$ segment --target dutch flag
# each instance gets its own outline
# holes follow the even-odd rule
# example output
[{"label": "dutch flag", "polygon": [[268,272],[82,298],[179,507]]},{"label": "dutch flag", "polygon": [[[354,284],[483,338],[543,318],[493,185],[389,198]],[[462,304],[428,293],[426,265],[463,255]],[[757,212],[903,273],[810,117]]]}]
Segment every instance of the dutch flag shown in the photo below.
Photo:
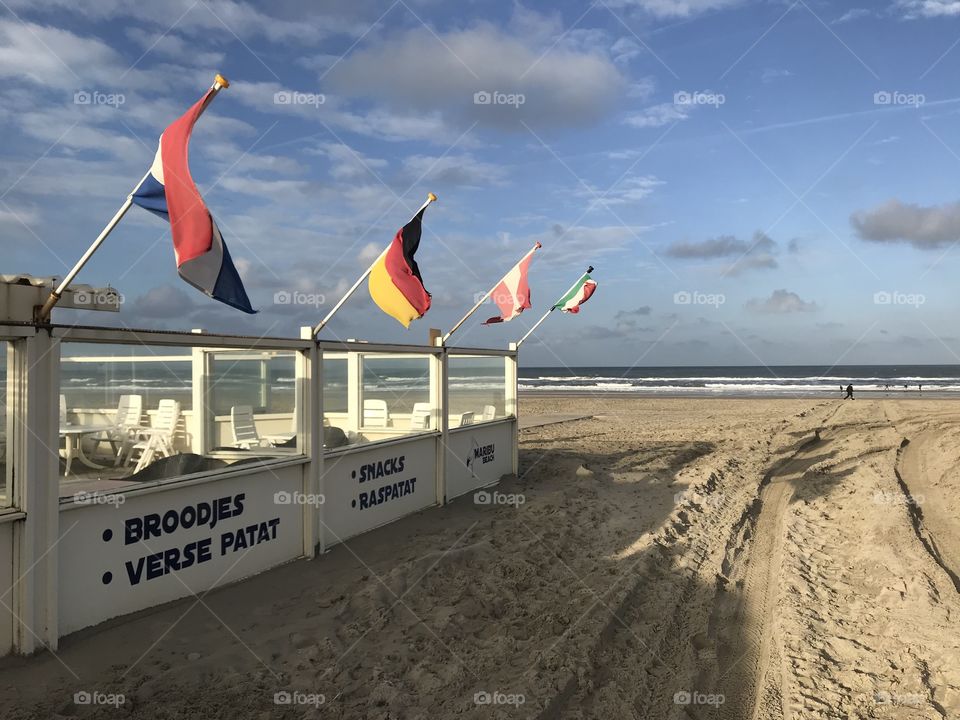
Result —
[{"label": "dutch flag", "polygon": [[212,88],[182,116],[167,127],[161,136],[158,149],[150,171],[131,196],[133,202],[167,220],[170,224],[178,271],[181,278],[212,298],[247,313],[255,313],[217,225],[206,206],[190,174],[188,159],[189,141],[194,124],[212,98]]}]

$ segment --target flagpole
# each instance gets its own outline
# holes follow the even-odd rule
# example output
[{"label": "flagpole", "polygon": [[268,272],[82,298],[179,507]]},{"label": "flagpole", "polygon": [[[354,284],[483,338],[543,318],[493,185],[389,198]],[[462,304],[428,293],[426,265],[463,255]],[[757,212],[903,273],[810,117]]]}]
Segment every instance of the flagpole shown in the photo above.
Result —
[{"label": "flagpole", "polygon": [[[37,313],[37,320],[42,323],[46,323],[54,306],[58,303],[67,288],[119,223],[133,204],[133,195],[150,173],[149,169],[141,180],[128,195],[125,201],[76,264],[57,287],[50,295]],[[201,114],[220,90],[229,87],[229,81],[221,75],[217,74],[206,102],[200,110]]]},{"label": "flagpole", "polygon": [[[360,286],[391,247],[389,243],[381,253],[323,319],[313,328],[313,337],[316,337],[320,332],[329,322],[336,313]],[[437,200],[437,196],[431,192],[428,195],[426,200],[418,210],[414,213],[413,218],[425,209],[428,205]]]},{"label": "flagpole", "polygon": [[[555,303],[546,312],[515,345],[517,349],[547,318],[557,307],[557,303]],[[561,295],[561,299],[574,290],[594,269],[591,265],[584,274],[566,291]]]},{"label": "flagpole", "polygon": [[[472,307],[460,321],[456,323],[451,330],[442,337],[440,345],[444,345],[452,334],[458,330],[481,305],[485,302],[500,283],[507,276],[505,275]],[[541,243],[537,242],[531,250],[521,258],[517,264],[521,263],[538,249],[542,247]]]}]

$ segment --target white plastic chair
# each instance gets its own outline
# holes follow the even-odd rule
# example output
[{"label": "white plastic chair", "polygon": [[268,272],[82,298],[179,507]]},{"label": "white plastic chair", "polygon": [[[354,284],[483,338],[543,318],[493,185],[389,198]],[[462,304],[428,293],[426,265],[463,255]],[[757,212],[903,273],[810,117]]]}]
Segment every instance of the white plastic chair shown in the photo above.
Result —
[{"label": "white plastic chair", "polygon": [[379,399],[365,399],[363,405],[363,427],[372,428],[385,428],[390,426],[391,422],[390,416],[386,401]]},{"label": "white plastic chair", "polygon": [[[60,426],[64,426],[68,424],[67,415],[67,407],[65,395],[61,394],[59,396],[59,422]],[[66,446],[59,449],[60,457],[67,457],[67,452],[68,448]],[[70,440],[67,437],[64,442],[69,444]]]},{"label": "white plastic chair", "polygon": [[231,417],[234,445],[244,449],[249,449],[253,447],[268,447],[272,445],[266,438],[261,438],[256,428],[252,407],[247,405],[233,406],[231,410]]},{"label": "white plastic chair", "polygon": [[459,425],[462,426],[470,425],[474,424],[475,413],[471,411],[465,412],[460,415],[460,420]]},{"label": "white plastic chair", "polygon": [[137,461],[134,472],[138,472],[146,467],[157,457],[167,457],[174,454],[174,438],[180,418],[181,411],[180,402],[168,399],[159,401],[157,412],[151,427],[140,427],[131,431],[131,435],[138,441],[129,448],[128,462]]},{"label": "white plastic chair", "polygon": [[485,405],[481,417],[481,421],[493,421],[496,417],[496,407],[493,405]]},{"label": "white plastic chair", "polygon": [[103,435],[94,439],[96,450],[102,442],[109,442],[116,457],[115,465],[120,465],[123,456],[122,452],[123,444],[131,438],[131,433],[140,427],[142,412],[143,400],[141,395],[131,395],[120,395],[114,421],[114,426],[110,429],[106,430]]},{"label": "white plastic chair", "polygon": [[413,409],[411,414],[410,429],[415,431],[430,430],[431,418],[432,413],[430,403],[422,402],[414,403]]}]

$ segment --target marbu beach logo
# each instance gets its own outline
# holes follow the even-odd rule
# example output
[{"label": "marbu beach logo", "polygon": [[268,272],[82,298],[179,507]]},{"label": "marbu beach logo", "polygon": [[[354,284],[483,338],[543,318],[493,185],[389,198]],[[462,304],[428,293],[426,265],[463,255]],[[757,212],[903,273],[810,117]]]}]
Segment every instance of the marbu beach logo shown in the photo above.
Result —
[{"label": "marbu beach logo", "polygon": [[495,444],[491,443],[483,446],[480,445],[475,438],[471,438],[472,448],[467,457],[465,463],[466,466],[473,476],[476,477],[476,466],[479,464],[484,464],[495,461]]}]

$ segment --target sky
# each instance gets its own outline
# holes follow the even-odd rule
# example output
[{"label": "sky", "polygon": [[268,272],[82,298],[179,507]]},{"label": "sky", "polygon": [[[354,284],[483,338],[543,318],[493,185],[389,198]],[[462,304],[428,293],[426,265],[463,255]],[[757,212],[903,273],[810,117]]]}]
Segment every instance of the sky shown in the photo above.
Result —
[{"label": "sky", "polygon": [[250,317],[209,299],[178,278],[167,224],[133,207],[76,281],[118,289],[125,299],[119,315],[59,310],[55,321],[289,337],[318,321],[352,284],[432,191],[440,197],[427,211],[418,261],[434,307],[407,330],[378,310],[362,287],[324,330],[321,337],[423,344],[431,327],[447,330],[536,242],[542,242],[531,269],[533,307],[509,324],[481,326],[496,308],[485,304],[450,341],[468,347],[503,347],[519,338],[591,264],[599,289],[578,315],[553,314],[522,347],[522,365],[738,365],[960,363],[960,336],[954,310],[960,249],[960,89],[960,2],[953,0],[619,0],[531,2],[404,0],[295,1],[183,0],[149,3],[132,0],[3,0],[0,4],[0,273],[63,277],[149,168],[162,129],[197,100],[219,71],[232,81],[197,123],[191,146],[191,171],[223,235],[258,313]]}]

